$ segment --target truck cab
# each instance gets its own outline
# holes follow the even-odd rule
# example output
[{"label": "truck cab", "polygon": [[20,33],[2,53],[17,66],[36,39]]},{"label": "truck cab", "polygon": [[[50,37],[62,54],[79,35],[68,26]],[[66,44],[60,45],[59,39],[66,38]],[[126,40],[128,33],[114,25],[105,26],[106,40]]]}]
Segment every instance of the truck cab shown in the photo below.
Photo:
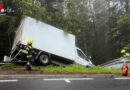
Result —
[{"label": "truck cab", "polygon": [[88,58],[80,48],[76,47],[76,56],[75,63],[81,64],[82,65],[86,67],[93,66],[94,66],[90,59],[91,58]]}]

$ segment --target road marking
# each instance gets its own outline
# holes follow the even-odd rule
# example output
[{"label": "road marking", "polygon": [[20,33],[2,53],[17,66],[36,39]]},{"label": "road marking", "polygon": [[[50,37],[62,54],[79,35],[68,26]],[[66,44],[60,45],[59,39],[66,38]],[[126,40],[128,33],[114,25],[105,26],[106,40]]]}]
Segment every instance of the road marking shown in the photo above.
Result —
[{"label": "road marking", "polygon": [[66,83],[70,83],[72,82],[68,79],[64,79],[64,80]]},{"label": "road marking", "polygon": [[69,80],[95,80],[92,78],[69,78]]},{"label": "road marking", "polygon": [[0,80],[0,84],[2,82],[18,82],[18,80]]},{"label": "road marking", "polygon": [[95,80],[92,78],[53,78],[51,79],[42,79],[45,81],[62,81],[62,80],[66,82],[67,83],[71,83],[72,80]]},{"label": "road marking", "polygon": [[67,79],[68,80],[93,80],[93,78],[53,78],[51,79],[44,79],[42,80],[49,81],[58,81]]},{"label": "road marking", "polygon": [[123,78],[115,78],[113,79],[120,80],[130,80],[130,78],[125,77],[127,78],[123,77],[125,78],[121,77]]}]

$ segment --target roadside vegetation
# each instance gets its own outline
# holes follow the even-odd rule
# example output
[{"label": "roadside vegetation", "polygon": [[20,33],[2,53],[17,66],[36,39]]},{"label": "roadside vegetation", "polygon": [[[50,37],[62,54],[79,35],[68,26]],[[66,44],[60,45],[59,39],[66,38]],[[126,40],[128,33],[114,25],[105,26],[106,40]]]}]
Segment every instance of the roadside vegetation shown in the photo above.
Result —
[{"label": "roadside vegetation", "polygon": [[[69,65],[65,67],[61,66],[56,66],[50,65],[48,66],[34,66],[32,67],[32,71],[39,71],[49,73],[54,73],[52,72],[57,73],[98,73],[96,74],[100,73],[98,74],[103,73],[109,74],[114,73],[122,73],[122,70],[121,69],[111,68],[110,69],[108,68],[103,67],[99,66],[92,67],[86,68],[80,65]],[[0,66],[0,70],[4,70],[2,69],[7,70],[5,69],[9,70],[7,69],[18,70],[23,70],[21,71],[25,70],[25,66],[21,65],[16,65],[18,64],[10,63],[12,64],[7,64]],[[130,69],[129,72],[130,74]]]}]

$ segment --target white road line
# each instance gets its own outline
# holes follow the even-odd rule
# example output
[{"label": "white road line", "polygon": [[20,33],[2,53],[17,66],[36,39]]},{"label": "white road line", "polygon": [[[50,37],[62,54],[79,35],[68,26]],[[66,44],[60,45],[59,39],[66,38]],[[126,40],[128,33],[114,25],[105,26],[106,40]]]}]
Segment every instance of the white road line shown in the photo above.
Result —
[{"label": "white road line", "polygon": [[67,83],[71,83],[71,81],[67,79],[65,79],[63,80]]},{"label": "white road line", "polygon": [[44,79],[42,80],[49,81],[57,81],[64,80],[64,78],[54,78],[52,79]]},{"label": "white road line", "polygon": [[70,80],[95,80],[92,78],[67,78]]},{"label": "white road line", "polygon": [[53,78],[51,79],[42,79],[45,81],[61,81],[62,80],[66,82],[67,83],[71,83],[72,80],[95,80],[92,78]]},{"label": "white road line", "polygon": [[18,80],[0,80],[0,84],[2,82],[18,82]]},{"label": "white road line", "polygon": [[113,78],[116,80],[130,80],[130,78],[129,78],[125,77],[127,78],[123,77],[125,78],[122,77],[120,78]]}]

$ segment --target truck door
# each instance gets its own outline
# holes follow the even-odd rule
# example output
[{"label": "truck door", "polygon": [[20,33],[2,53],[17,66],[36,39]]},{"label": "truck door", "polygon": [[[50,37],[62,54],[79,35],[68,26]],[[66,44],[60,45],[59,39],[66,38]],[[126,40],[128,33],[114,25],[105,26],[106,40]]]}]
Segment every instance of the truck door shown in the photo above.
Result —
[{"label": "truck door", "polygon": [[87,61],[86,57],[81,50],[77,49],[77,58],[76,62],[84,66],[85,66],[89,65],[89,61]]}]

